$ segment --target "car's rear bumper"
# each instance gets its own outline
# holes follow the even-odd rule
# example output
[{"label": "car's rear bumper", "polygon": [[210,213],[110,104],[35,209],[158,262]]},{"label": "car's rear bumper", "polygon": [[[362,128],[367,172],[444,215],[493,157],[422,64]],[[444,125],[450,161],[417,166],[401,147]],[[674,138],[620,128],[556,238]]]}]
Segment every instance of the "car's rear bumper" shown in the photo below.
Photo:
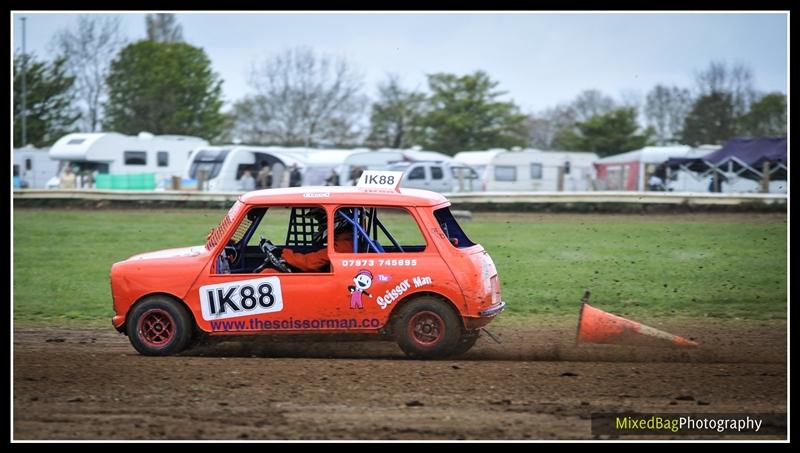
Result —
[{"label": "car's rear bumper", "polygon": [[479,312],[479,317],[484,318],[488,317],[492,317],[498,314],[504,310],[506,306],[506,302],[502,301],[500,303],[493,306],[486,310]]}]

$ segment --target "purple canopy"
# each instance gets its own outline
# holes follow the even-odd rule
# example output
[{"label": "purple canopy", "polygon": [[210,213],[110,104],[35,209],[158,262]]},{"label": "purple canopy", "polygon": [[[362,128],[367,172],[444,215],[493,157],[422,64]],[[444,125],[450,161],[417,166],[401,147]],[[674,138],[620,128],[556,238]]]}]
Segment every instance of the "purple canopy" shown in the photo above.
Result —
[{"label": "purple canopy", "polygon": [[714,167],[733,170],[743,177],[753,179],[760,179],[764,162],[770,162],[770,180],[785,180],[787,165],[787,138],[766,138],[736,138],[728,141],[718,150],[698,159],[674,158],[667,161],[667,166],[674,169],[682,166],[693,171],[702,172]]}]

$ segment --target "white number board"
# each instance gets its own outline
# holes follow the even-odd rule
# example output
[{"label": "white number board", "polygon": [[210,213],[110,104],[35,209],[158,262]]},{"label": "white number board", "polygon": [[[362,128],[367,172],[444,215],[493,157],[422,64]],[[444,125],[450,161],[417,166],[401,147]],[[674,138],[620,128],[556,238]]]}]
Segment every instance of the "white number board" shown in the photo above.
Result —
[{"label": "white number board", "polygon": [[356,187],[370,189],[385,189],[399,191],[399,185],[403,175],[403,172],[390,171],[379,171],[367,170],[369,171],[364,171],[359,180]]}]

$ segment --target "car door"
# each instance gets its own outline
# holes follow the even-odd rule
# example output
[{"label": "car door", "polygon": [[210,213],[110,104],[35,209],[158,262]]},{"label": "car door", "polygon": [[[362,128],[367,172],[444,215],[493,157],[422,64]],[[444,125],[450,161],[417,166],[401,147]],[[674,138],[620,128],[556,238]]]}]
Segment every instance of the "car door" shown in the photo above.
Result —
[{"label": "car door", "polygon": [[[224,240],[246,241],[243,257],[235,257],[233,261],[239,265],[244,261],[244,267],[232,268],[232,273],[224,273],[221,256],[212,260],[200,275],[187,296],[187,303],[192,298],[201,308],[202,317],[197,317],[197,322],[201,329],[213,333],[265,333],[282,331],[301,332],[313,332],[321,330],[336,330],[347,313],[337,309],[336,301],[330,297],[336,287],[334,276],[330,268],[317,272],[298,272],[284,273],[269,268],[260,273],[252,273],[259,260],[257,243],[265,230],[268,239],[280,247],[289,242],[291,235],[276,229],[270,230],[268,224],[263,231],[260,223],[252,230],[245,224],[249,220],[246,212],[237,224],[231,227],[232,234]],[[312,206],[252,206],[248,211],[267,208],[266,219],[271,212],[281,209],[291,212],[310,208]],[[304,234],[313,234],[310,228],[303,227]],[[331,243],[325,247],[330,252]],[[280,224],[280,217],[274,224]]]}]

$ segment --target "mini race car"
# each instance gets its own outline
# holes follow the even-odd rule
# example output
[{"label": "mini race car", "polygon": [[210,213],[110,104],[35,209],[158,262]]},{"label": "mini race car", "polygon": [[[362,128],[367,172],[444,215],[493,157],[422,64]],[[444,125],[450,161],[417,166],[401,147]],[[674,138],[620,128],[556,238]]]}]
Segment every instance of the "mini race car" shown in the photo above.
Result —
[{"label": "mini race car", "polygon": [[356,187],[304,187],[260,190],[243,194],[207,238],[206,245],[140,254],[114,264],[110,275],[114,309],[113,326],[128,336],[135,350],[147,356],[176,354],[204,335],[302,334],[371,334],[377,339],[395,339],[406,355],[416,358],[438,358],[464,353],[475,344],[480,330],[505,308],[495,265],[485,249],[468,238],[449,210],[450,203],[444,196],[430,191],[398,188],[402,173],[365,171]]}]

